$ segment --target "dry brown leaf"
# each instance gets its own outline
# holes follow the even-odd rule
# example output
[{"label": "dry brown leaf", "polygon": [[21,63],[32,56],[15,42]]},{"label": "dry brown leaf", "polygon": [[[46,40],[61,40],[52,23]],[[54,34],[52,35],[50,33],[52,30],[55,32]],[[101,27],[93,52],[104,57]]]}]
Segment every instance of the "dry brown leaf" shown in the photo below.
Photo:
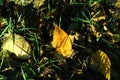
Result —
[{"label": "dry brown leaf", "polygon": [[102,21],[106,19],[106,16],[102,16],[98,17],[92,18],[92,20],[98,22]]},{"label": "dry brown leaf", "polygon": [[53,23],[53,24],[55,28],[53,32],[53,38],[52,45],[56,50],[57,52],[65,57],[71,57],[72,55],[72,43],[67,33],[60,28],[57,24]]},{"label": "dry brown leaf", "polygon": [[111,67],[111,63],[109,58],[106,53],[105,53],[101,50],[100,50],[96,51],[96,53],[94,54],[95,62],[96,62],[101,73],[105,76],[107,80],[110,80]]},{"label": "dry brown leaf", "polygon": [[119,18],[120,20],[120,0],[109,0],[109,3],[112,4],[113,4],[115,12],[114,12],[116,16],[117,13],[117,18]]},{"label": "dry brown leaf", "polygon": [[[17,34],[6,34],[7,39],[3,41],[2,50],[4,51],[8,51],[15,54],[17,58],[22,59],[26,59],[30,57],[31,49],[31,47],[29,43],[21,36]],[[3,54],[4,55],[7,53]]]},{"label": "dry brown leaf", "polygon": [[116,8],[120,8],[120,0],[117,0],[115,4],[115,6]]},{"label": "dry brown leaf", "polygon": [[92,33],[97,37],[95,38],[99,38],[103,35],[98,31],[97,31],[95,26],[94,25],[90,25],[90,29]]},{"label": "dry brown leaf", "polygon": [[7,24],[7,20],[1,17],[0,18],[0,28],[3,27],[5,27]]}]

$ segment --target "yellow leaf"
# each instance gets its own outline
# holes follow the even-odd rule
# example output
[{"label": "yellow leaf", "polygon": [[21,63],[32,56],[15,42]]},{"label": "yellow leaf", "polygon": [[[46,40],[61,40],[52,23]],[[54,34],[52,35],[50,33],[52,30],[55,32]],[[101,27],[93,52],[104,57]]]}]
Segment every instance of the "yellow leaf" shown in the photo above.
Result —
[{"label": "yellow leaf", "polygon": [[98,67],[101,72],[106,78],[108,80],[110,80],[110,76],[111,68],[111,63],[109,58],[106,53],[105,54],[102,50],[98,50],[98,52],[97,50],[94,56],[95,59],[98,64]]},{"label": "yellow leaf", "polygon": [[[15,54],[17,58],[22,59],[26,59],[30,57],[31,56],[30,52],[31,54],[31,47],[29,43],[21,36],[17,34],[6,34],[6,37],[7,39],[3,41],[2,47],[1,47],[3,51],[9,51],[10,53],[14,53]],[[5,56],[6,56],[6,53],[2,54]]]},{"label": "yellow leaf", "polygon": [[53,25],[55,28],[53,32],[53,38],[52,45],[56,50],[57,52],[65,57],[71,57],[72,55],[72,43],[67,33],[58,26],[57,24],[53,23]]}]

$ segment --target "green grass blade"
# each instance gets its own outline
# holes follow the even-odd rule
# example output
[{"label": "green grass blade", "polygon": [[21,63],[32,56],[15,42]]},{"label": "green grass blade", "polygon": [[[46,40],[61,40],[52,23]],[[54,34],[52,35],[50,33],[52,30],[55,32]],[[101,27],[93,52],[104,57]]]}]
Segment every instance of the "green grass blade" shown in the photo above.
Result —
[{"label": "green grass blade", "polygon": [[21,72],[24,80],[27,80],[26,76],[27,76],[24,72],[22,66],[21,68]]}]

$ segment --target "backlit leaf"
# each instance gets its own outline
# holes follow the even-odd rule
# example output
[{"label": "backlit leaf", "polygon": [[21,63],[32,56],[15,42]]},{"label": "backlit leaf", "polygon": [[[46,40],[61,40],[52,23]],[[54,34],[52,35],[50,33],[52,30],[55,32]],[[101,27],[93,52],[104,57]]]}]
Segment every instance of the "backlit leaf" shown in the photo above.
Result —
[{"label": "backlit leaf", "polygon": [[109,58],[106,53],[105,54],[102,50],[98,50],[98,52],[97,50],[94,56],[95,59],[98,65],[98,67],[101,73],[105,76],[107,80],[110,80],[111,67],[111,63]]},{"label": "backlit leaf", "polygon": [[[3,41],[2,48],[3,52],[4,52],[5,51],[9,51],[10,53],[14,53],[17,58],[22,59],[26,59],[30,57],[31,47],[29,43],[21,36],[17,34],[6,34],[7,39]],[[8,54],[4,53],[3,54],[3,56],[7,55]]]},{"label": "backlit leaf", "polygon": [[55,23],[53,24],[55,28],[53,32],[53,40],[52,45],[56,50],[57,52],[65,57],[71,57],[72,55],[72,43],[67,33],[63,30],[56,24]]}]

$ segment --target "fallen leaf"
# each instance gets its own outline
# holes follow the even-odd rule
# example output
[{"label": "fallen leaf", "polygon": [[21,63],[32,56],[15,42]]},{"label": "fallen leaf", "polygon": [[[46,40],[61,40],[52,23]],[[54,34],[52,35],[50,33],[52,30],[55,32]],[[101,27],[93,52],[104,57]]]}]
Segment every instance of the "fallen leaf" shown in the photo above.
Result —
[{"label": "fallen leaf", "polygon": [[100,50],[96,51],[96,53],[94,55],[95,60],[101,73],[105,76],[107,80],[110,80],[111,67],[111,63],[109,58],[106,53],[105,53],[101,50]]},{"label": "fallen leaf", "polygon": [[53,32],[53,38],[52,45],[56,50],[57,52],[65,57],[71,57],[72,55],[72,43],[70,39],[68,34],[57,25],[58,24],[53,23],[53,25],[55,28]]},{"label": "fallen leaf", "polygon": [[[10,53],[14,53],[17,58],[22,59],[26,59],[30,57],[31,49],[31,47],[29,43],[21,36],[17,34],[6,34],[6,37],[7,39],[3,41],[2,48],[3,51],[9,51]],[[6,53],[3,53],[3,55],[6,55]]]}]

